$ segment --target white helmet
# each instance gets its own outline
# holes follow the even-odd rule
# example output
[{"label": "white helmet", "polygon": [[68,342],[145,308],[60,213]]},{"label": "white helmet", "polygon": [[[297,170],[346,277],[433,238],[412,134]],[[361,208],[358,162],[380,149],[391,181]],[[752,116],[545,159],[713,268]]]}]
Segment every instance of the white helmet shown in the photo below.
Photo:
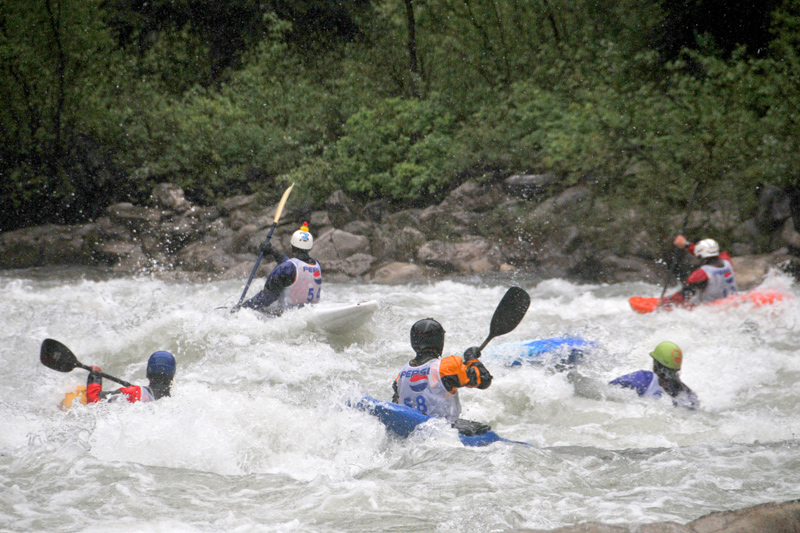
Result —
[{"label": "white helmet", "polygon": [[715,257],[719,255],[719,245],[715,240],[711,239],[704,239],[695,244],[694,251],[694,255],[700,258],[706,258]]},{"label": "white helmet", "polygon": [[299,249],[310,250],[313,245],[313,237],[309,231],[308,223],[304,222],[300,229],[294,232],[291,238],[291,245]]}]

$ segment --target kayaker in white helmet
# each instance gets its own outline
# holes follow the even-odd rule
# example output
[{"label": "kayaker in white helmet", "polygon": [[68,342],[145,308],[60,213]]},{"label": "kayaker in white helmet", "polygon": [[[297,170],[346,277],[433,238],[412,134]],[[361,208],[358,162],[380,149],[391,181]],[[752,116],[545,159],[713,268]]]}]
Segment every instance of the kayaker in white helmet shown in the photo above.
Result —
[{"label": "kayaker in white helmet", "polygon": [[266,255],[272,256],[277,264],[268,277],[263,288],[257,295],[243,303],[241,307],[254,309],[272,314],[279,314],[289,308],[301,307],[306,304],[315,304],[319,302],[322,284],[322,277],[320,263],[308,254],[313,246],[313,237],[309,230],[308,222],[304,222],[300,229],[294,232],[291,238],[291,257],[275,249],[270,242],[262,243],[259,249]]},{"label": "kayaker in white helmet", "polygon": [[737,293],[737,289],[733,267],[730,260],[730,255],[726,252],[720,252],[719,245],[714,239],[704,239],[696,243],[691,243],[682,235],[678,235],[672,243],[679,248],[686,249],[701,260],[701,265],[690,274],[679,291],[661,301],[660,306],[678,305],[686,303],[691,305],[709,302],[727,297]]}]

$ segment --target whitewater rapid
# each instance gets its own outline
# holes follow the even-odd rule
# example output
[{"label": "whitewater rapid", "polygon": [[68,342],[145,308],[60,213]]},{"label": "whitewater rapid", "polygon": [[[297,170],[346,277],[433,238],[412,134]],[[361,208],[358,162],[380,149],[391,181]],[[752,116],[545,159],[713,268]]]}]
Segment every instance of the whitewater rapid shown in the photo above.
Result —
[{"label": "whitewater rapid", "polygon": [[[148,278],[113,278],[96,271],[0,271],[0,530],[7,531],[438,531],[500,531],[513,528],[552,528],[588,521],[615,523],[670,521],[685,523],[709,512],[800,498],[798,439],[800,432],[800,290],[787,276],[771,274],[762,286],[782,290],[794,297],[773,306],[685,310],[649,315],[633,314],[626,301],[631,295],[657,296],[662,288],[651,284],[580,285],[561,280],[535,282],[521,278],[455,279],[401,286],[326,283],[322,298],[328,302],[379,301],[380,308],[369,325],[349,334],[330,335],[310,327],[301,311],[270,320],[246,309],[233,316],[223,308],[237,302],[243,281],[171,282]],[[393,379],[411,354],[407,334],[414,320],[434,316],[446,329],[445,353],[458,353],[485,340],[495,307],[510,284],[520,284],[533,298],[528,314],[516,330],[491,342],[482,357],[495,379],[490,390],[462,390],[463,417],[488,423],[503,437],[529,442],[533,447],[499,443],[483,448],[462,447],[455,431],[443,424],[429,424],[406,441],[388,435],[377,419],[345,405],[364,394],[388,400]],[[106,373],[144,385],[145,361],[154,350],[170,350],[179,362],[172,397],[150,404],[107,404],[76,407],[65,413],[57,408],[65,393],[85,382],[85,370],[61,374],[39,364],[39,346],[46,337],[64,342],[84,364],[100,365]],[[652,367],[648,352],[663,339],[677,343],[684,351],[683,381],[697,393],[702,407],[696,412],[673,408],[668,400],[640,399],[633,392],[609,388],[606,382],[622,374]],[[565,335],[578,336],[598,344],[575,369],[559,372],[553,364],[507,367],[497,355],[510,343]],[[251,293],[264,282],[256,278]]]}]

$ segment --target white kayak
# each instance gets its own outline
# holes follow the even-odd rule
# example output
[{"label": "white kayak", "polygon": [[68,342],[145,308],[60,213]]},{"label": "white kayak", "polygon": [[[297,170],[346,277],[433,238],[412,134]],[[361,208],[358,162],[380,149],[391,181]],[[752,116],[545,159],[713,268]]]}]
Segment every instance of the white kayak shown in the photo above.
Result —
[{"label": "white kayak", "polygon": [[308,323],[329,333],[345,333],[357,329],[369,321],[378,307],[378,301],[365,301],[352,304],[333,304],[321,303],[309,307]]}]

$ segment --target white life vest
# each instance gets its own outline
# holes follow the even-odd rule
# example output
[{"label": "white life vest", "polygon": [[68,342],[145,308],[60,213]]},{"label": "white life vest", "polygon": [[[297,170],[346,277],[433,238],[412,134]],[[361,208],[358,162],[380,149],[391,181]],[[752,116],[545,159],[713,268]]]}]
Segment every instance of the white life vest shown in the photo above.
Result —
[{"label": "white life vest", "polygon": [[280,299],[280,303],[283,308],[299,307],[305,304],[315,304],[319,302],[322,283],[321,269],[319,263],[315,261],[314,265],[310,265],[296,258],[292,258],[288,260],[295,265],[296,273],[294,283],[282,291]]},{"label": "white life vest", "polygon": [[665,390],[660,386],[658,377],[655,373],[651,373],[652,377],[650,382],[648,386],[640,396],[643,397],[661,397]]},{"label": "white life vest", "polygon": [[441,382],[439,369],[440,365],[440,359],[434,359],[416,368],[407,363],[400,372],[397,381],[397,388],[400,403],[431,416],[446,418],[449,422],[454,423],[458,418],[461,412],[461,407],[457,392],[451,394]]},{"label": "white life vest", "polygon": [[705,265],[700,268],[705,272],[708,277],[708,283],[704,290],[691,298],[691,303],[702,303],[709,302],[730,296],[736,294],[737,290],[732,265],[728,260],[722,260],[724,266],[718,267],[710,265]]}]

